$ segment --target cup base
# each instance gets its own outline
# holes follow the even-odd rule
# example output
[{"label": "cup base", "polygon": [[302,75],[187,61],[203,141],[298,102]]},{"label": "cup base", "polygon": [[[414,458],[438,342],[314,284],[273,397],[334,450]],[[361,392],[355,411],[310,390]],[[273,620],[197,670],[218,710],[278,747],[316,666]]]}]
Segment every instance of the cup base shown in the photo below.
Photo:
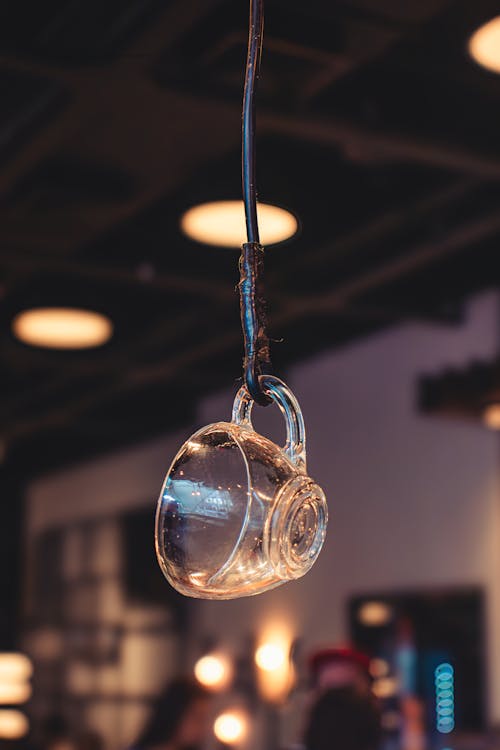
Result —
[{"label": "cup base", "polygon": [[328,518],[328,512],[325,495],[320,487],[314,482],[306,477],[298,476],[285,485],[276,499],[267,529],[268,555],[278,576],[283,579],[295,579],[304,575],[314,564],[323,546]]}]

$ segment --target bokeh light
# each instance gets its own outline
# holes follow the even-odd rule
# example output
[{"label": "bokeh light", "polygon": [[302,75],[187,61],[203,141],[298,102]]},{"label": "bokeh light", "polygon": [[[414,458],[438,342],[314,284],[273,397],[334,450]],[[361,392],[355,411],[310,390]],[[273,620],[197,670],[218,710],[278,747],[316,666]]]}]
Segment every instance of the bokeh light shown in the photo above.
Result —
[{"label": "bokeh light", "polygon": [[24,343],[33,346],[48,348],[73,350],[90,348],[100,346],[111,338],[113,331],[113,325],[108,318],[94,311],[75,308],[53,307],[41,307],[23,311],[16,316],[12,323],[12,330],[15,336]]},{"label": "bokeh light", "polygon": [[471,57],[481,66],[495,73],[500,73],[500,15],[492,19],[477,29],[470,38],[468,47]]},{"label": "bokeh light", "polygon": [[398,693],[399,684],[397,679],[392,677],[384,677],[379,679],[374,682],[372,687],[373,691],[377,698],[382,699],[386,699],[394,696]]},{"label": "bokeh light", "polygon": [[27,717],[20,711],[8,709],[0,709],[0,739],[11,740],[19,739],[25,736],[29,730],[29,723]]},{"label": "bokeh light", "polygon": [[380,627],[386,625],[390,620],[392,616],[392,608],[383,602],[379,601],[369,601],[362,604],[358,611],[358,618],[361,623],[362,624],[369,627]]},{"label": "bokeh light", "polygon": [[271,672],[281,669],[285,663],[287,658],[285,649],[283,645],[278,643],[263,643],[257,650],[255,656],[256,663],[259,668],[265,671]]},{"label": "bokeh light", "polygon": [[199,659],[196,663],[194,669],[195,677],[201,684],[210,689],[216,690],[220,690],[227,686],[230,679],[230,672],[231,670],[229,662],[225,657],[219,654],[207,654]]},{"label": "bokeh light", "polygon": [[3,684],[14,682],[22,682],[30,679],[33,672],[33,667],[30,659],[24,654],[17,652],[4,652],[0,654],[0,683]]},{"label": "bokeh light", "polygon": [[295,676],[294,666],[290,658],[290,654],[293,640],[293,632],[290,624],[286,619],[273,619],[262,626],[261,635],[257,642],[257,646],[254,657],[257,668],[257,682],[260,695],[267,702],[279,704],[285,700],[294,682]]},{"label": "bokeh light", "polygon": [[220,742],[231,745],[236,745],[240,743],[245,739],[248,729],[248,720],[245,714],[241,711],[235,710],[231,710],[221,714],[215,719],[214,726],[214,733],[216,737]]},{"label": "bokeh light", "polygon": [[30,683],[26,681],[16,682],[6,682],[0,681],[0,705],[15,705],[25,703],[31,697],[32,689]]},{"label": "bokeh light", "polygon": [[483,412],[483,420],[486,426],[494,430],[500,430],[500,403],[496,402],[490,404],[486,406]]}]

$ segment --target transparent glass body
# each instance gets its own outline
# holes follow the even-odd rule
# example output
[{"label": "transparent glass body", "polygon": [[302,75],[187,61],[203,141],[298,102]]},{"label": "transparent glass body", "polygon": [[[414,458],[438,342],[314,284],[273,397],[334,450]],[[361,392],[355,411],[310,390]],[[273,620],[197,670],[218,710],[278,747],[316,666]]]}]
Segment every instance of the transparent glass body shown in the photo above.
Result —
[{"label": "transparent glass body", "polygon": [[232,421],[212,424],[198,431],[184,444],[175,458],[165,479],[159,499],[156,518],[156,550],[161,569],[168,580],[180,593],[197,598],[227,599],[256,594],[304,575],[314,563],[324,542],[327,522],[327,507],[323,490],[306,474],[304,426],[299,406],[291,391],[277,378],[266,376],[264,380],[265,389],[284,414],[287,426],[287,443],[283,449],[254,431],[251,422],[252,401],[245,388],[240,389],[234,401]]}]

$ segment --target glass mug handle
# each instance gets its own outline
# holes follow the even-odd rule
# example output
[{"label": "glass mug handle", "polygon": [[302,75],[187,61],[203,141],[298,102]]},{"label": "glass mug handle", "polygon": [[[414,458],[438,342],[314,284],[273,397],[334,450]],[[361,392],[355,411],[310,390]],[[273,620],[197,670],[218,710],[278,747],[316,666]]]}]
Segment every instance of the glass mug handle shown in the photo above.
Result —
[{"label": "glass mug handle", "polygon": [[[285,445],[283,449],[291,461],[301,473],[306,473],[306,457],[305,428],[301,410],[298,402],[294,395],[284,382],[276,377],[268,375],[261,375],[259,379],[264,392],[277,404],[285,419],[287,436]],[[252,428],[251,416],[252,408],[254,403],[245,386],[242,386],[237,393],[234,401],[232,413],[232,420],[235,424]]]}]

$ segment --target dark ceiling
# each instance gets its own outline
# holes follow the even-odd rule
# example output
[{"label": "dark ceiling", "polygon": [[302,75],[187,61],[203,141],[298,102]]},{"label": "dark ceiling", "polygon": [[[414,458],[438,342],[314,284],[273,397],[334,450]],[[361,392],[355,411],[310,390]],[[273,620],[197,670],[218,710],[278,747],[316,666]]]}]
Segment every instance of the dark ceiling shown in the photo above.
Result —
[{"label": "dark ceiling", "polygon": [[[0,210],[1,330],[0,413],[4,461],[31,474],[167,430],[189,419],[198,396],[215,388],[236,386],[241,364],[237,283],[237,252],[201,246],[181,236],[177,222],[182,211],[198,201],[240,197],[240,105],[247,30],[247,0],[15,0],[0,7]],[[281,374],[298,358],[409,318],[456,326],[467,294],[500,282],[497,244],[500,237],[500,78],[479,68],[467,58],[466,42],[471,31],[498,12],[498,3],[485,1],[401,0],[267,0],[265,48],[259,98],[258,178],[261,199],[291,208],[301,218],[300,236],[267,252],[267,283],[276,370]],[[12,317],[27,306],[80,305],[108,313],[116,325],[111,343],[91,352],[67,353],[30,348],[15,340],[9,330]]]}]

